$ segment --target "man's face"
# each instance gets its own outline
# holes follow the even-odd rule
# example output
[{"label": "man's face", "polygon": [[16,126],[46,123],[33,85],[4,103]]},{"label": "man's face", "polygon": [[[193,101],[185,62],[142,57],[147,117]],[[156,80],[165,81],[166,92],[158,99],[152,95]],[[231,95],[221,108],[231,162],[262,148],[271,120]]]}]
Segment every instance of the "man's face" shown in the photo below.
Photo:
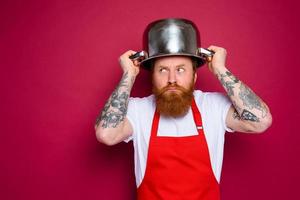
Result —
[{"label": "man's face", "polygon": [[[156,59],[154,65],[152,77],[152,82],[154,87],[161,89],[173,83],[175,83],[178,85],[187,89],[191,86],[190,85],[195,83],[197,78],[195,73],[194,73],[192,61],[190,57],[182,56],[167,56],[169,57],[164,57]],[[170,90],[170,92],[175,92],[171,90]]]},{"label": "man's face", "polygon": [[158,111],[162,114],[168,116],[176,117],[184,115],[188,110],[190,106],[193,96],[194,85],[196,81],[197,76],[193,69],[193,65],[192,61],[190,57],[182,56],[169,56],[156,59],[154,65],[152,75],[153,92],[156,98],[156,103]]}]

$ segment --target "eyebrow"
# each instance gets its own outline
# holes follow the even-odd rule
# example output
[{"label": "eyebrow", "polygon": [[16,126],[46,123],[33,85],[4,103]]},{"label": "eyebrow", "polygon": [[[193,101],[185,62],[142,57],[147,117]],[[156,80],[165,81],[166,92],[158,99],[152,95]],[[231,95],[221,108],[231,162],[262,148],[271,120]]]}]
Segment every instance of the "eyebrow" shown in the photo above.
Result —
[{"label": "eyebrow", "polygon": [[[185,66],[185,64],[180,64],[175,66],[176,68]],[[168,66],[164,66],[160,65],[159,68],[168,68]]]}]

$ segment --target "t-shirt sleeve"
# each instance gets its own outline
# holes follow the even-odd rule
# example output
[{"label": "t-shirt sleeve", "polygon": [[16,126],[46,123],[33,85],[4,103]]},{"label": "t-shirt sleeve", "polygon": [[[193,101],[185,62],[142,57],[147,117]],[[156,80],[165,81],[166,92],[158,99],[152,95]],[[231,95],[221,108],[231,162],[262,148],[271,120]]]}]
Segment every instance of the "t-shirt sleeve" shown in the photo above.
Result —
[{"label": "t-shirt sleeve", "polygon": [[131,135],[123,141],[127,143],[133,139],[136,128],[135,126],[136,122],[136,112],[135,105],[136,107],[135,98],[131,97],[130,96],[129,100],[127,112],[126,117],[130,123],[133,129],[133,131],[132,135]]},{"label": "t-shirt sleeve", "polygon": [[227,132],[234,132],[234,130],[228,127],[226,123],[226,118],[229,110],[232,105],[232,104],[226,95],[227,101],[228,101],[224,107],[222,115],[222,119],[224,128]]}]

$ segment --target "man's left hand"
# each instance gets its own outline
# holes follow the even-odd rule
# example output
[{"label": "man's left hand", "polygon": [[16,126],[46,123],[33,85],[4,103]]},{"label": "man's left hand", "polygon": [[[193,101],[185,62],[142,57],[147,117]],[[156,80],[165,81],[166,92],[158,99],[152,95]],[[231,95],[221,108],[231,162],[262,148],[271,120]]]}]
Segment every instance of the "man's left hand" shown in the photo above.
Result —
[{"label": "man's left hand", "polygon": [[211,72],[213,72],[215,75],[219,68],[220,69],[225,67],[226,57],[227,53],[225,48],[224,50],[224,48],[211,45],[211,46],[208,47],[208,49],[213,51],[215,52],[212,58],[209,58],[208,62],[208,66]]}]

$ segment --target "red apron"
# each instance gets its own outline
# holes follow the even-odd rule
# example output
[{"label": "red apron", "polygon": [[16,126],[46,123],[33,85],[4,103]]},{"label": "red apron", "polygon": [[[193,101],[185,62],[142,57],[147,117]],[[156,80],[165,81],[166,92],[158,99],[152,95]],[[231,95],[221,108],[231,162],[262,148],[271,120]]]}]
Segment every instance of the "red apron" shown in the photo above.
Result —
[{"label": "red apron", "polygon": [[195,123],[198,131],[198,135],[193,136],[175,137],[157,136],[158,125],[160,116],[156,110],[153,118],[152,127],[148,150],[148,156],[145,174],[142,182],[137,191],[138,200],[219,200],[220,196],[219,185],[212,170],[211,165],[208,148],[203,130],[201,115],[194,100],[192,102],[192,110]]}]

